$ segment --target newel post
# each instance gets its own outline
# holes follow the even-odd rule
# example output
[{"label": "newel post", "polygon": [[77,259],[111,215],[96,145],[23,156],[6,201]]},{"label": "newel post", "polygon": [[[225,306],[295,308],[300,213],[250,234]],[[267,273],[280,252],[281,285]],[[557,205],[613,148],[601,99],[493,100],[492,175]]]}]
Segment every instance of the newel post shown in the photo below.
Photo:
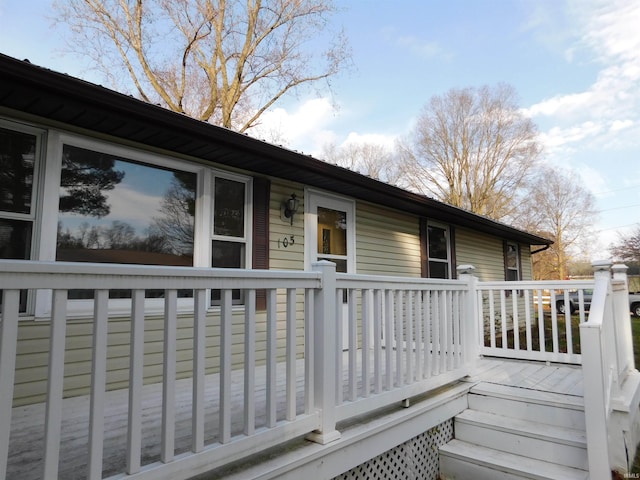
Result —
[{"label": "newel post", "polygon": [[324,260],[312,264],[312,270],[321,273],[322,281],[321,288],[315,290],[314,299],[313,339],[314,343],[313,374],[315,408],[320,411],[320,427],[306,437],[310,440],[322,444],[326,444],[340,438],[341,434],[336,429],[336,381],[335,374],[337,349],[336,336],[336,263]]},{"label": "newel post", "polygon": [[600,302],[601,292],[610,288],[610,275],[611,261],[597,261],[592,263],[595,283],[592,302],[588,321],[580,324],[580,330],[581,350],[586,353],[582,355],[583,384],[584,388],[584,403],[589,471],[591,478],[606,478],[611,476],[608,431],[610,389],[608,378],[610,378],[610,359],[605,357],[607,349],[603,342],[607,342],[605,332],[608,312],[603,310],[607,305]]},{"label": "newel post", "polygon": [[481,337],[482,333],[479,325],[481,325],[478,308],[478,279],[474,274],[476,268],[472,265],[459,265],[457,268],[458,279],[468,283],[468,289],[466,293],[464,309],[465,315],[465,338],[467,344],[462,346],[466,357],[464,360],[466,363],[475,362],[479,355],[479,347],[481,343]]},{"label": "newel post", "polygon": [[616,343],[616,348],[618,355],[619,375],[623,376],[630,371],[635,370],[635,365],[633,347],[633,339],[631,325],[629,296],[628,287],[627,266],[622,264],[616,264],[611,267],[614,282],[612,286],[613,294],[614,323],[615,327]]}]

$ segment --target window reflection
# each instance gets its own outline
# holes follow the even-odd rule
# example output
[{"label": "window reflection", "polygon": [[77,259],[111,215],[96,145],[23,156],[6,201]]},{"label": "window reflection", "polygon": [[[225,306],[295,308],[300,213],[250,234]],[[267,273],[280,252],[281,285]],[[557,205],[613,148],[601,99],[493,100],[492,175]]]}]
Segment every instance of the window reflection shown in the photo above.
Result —
[{"label": "window reflection", "polygon": [[191,266],[193,262],[193,241],[196,187],[196,174],[133,162],[102,153],[64,145],[61,178],[56,260],[68,261]]},{"label": "window reflection", "polygon": [[[241,243],[224,241],[218,241],[214,240],[212,243],[212,267],[219,268],[244,268],[245,249],[245,245]],[[211,301],[213,305],[219,305],[221,298],[221,290],[211,290]],[[234,289],[232,293],[233,304],[242,303],[243,298],[242,291],[238,289]]]},{"label": "window reflection", "polygon": [[31,230],[31,222],[22,221],[7,219],[0,219],[0,258],[7,259],[18,259],[22,260],[30,258]]},{"label": "window reflection", "polygon": [[245,187],[244,183],[231,180],[224,178],[218,177],[215,180],[214,195],[214,235],[237,237],[244,237],[244,231]]},{"label": "window reflection", "polygon": [[[196,174],[141,163],[65,144],[63,151],[59,207],[56,259],[60,261],[186,266],[193,266],[195,204],[197,179]],[[70,298],[91,298],[92,292],[74,291],[69,294]],[[130,298],[130,292],[111,290],[110,298]],[[163,297],[163,291],[148,291],[145,295],[149,298]],[[181,297],[193,295],[190,291],[178,292]]]},{"label": "window reflection", "polygon": [[327,255],[347,255],[347,227],[346,212],[339,211],[320,207],[317,208],[318,221],[318,236],[317,253]]},{"label": "window reflection", "polygon": [[[213,202],[213,234],[211,255],[211,266],[215,268],[246,268],[246,260],[247,250],[245,234],[246,227],[246,194],[247,184],[243,181],[234,180],[216,175],[213,182],[214,197]],[[240,289],[233,289],[232,294],[233,304],[240,304],[244,302],[243,293]],[[221,290],[211,290],[211,305],[220,305],[221,295]]]},{"label": "window reflection", "polygon": [[446,229],[444,228],[428,225],[429,253],[429,258],[446,259],[448,258]]},{"label": "window reflection", "polygon": [[506,266],[506,281],[516,281],[520,279],[519,270],[518,248],[516,244],[507,243],[506,248],[505,256]]},{"label": "window reflection", "polygon": [[448,228],[430,224],[427,227],[427,253],[429,261],[429,278],[439,278],[448,279],[450,276],[448,234]]},{"label": "window reflection", "polygon": [[27,214],[31,212],[34,168],[35,162],[35,154],[37,141],[35,135],[12,131],[0,128],[0,211]]},{"label": "window reflection", "polygon": [[[23,260],[29,259],[31,255],[31,241],[33,228],[34,182],[34,177],[38,140],[36,135],[0,128],[0,258]],[[24,289],[20,294],[20,311],[26,311],[27,293]],[[0,312],[2,308],[2,293],[0,289]]]}]

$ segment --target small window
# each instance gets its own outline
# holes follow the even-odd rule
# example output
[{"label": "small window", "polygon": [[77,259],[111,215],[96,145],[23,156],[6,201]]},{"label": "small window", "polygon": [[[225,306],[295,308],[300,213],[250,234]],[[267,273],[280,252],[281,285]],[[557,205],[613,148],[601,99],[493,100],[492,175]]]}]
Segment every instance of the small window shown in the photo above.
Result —
[{"label": "small window", "polygon": [[[247,234],[248,228],[247,217],[248,193],[247,182],[239,179],[233,179],[215,175],[213,188],[212,231],[211,266],[217,268],[247,268],[248,238]],[[212,290],[211,295],[211,305],[220,305],[220,290]],[[234,289],[232,297],[234,305],[243,303],[242,292]]]},{"label": "small window", "polygon": [[9,259],[30,259],[31,241],[34,217],[34,179],[39,147],[39,137],[33,134],[0,128],[0,258]]},{"label": "small window", "polygon": [[505,277],[507,281],[516,281],[521,280],[520,263],[519,248],[516,243],[507,242],[505,246]]},{"label": "small window", "polygon": [[447,226],[432,223],[428,221],[427,228],[427,245],[428,267],[428,274],[429,278],[438,278],[447,279],[451,278],[451,263],[449,231]]},{"label": "small window", "polygon": [[[31,258],[35,213],[36,176],[38,168],[41,134],[33,131],[16,126],[16,129],[0,128],[0,259],[26,260]],[[20,310],[25,312],[27,295],[25,290],[20,297]],[[0,291],[0,307],[2,301]]]}]

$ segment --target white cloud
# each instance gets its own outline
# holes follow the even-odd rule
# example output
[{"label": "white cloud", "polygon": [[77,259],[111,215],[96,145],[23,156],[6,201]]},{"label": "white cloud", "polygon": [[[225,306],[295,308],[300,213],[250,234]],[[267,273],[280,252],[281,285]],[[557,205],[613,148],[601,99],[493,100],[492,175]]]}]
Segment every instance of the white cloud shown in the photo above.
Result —
[{"label": "white cloud", "polygon": [[551,116],[568,114],[582,110],[590,104],[593,97],[592,92],[582,92],[582,93],[563,95],[558,95],[534,105],[523,111],[528,116],[534,117],[540,115]]},{"label": "white cloud", "polygon": [[393,148],[397,138],[395,135],[369,133],[363,134],[355,132],[350,132],[340,146],[351,144],[370,144],[381,145],[390,149]]},{"label": "white cloud", "polygon": [[338,134],[333,123],[337,118],[334,107],[327,98],[306,100],[291,112],[282,107],[266,112],[261,118],[260,126],[254,128],[248,133],[254,137],[289,148],[293,148],[316,157],[321,157],[324,146],[331,144],[338,146],[367,143],[385,146],[389,148],[393,148],[398,135],[382,133],[361,133],[354,131]]},{"label": "white cloud", "polygon": [[630,120],[616,120],[611,124],[610,129],[611,132],[615,132],[626,129],[634,125],[634,121]]},{"label": "white cloud", "polygon": [[430,41],[426,41],[415,36],[401,36],[395,39],[395,44],[401,48],[406,49],[414,53],[423,58],[433,58],[435,57],[450,58],[451,55],[444,50],[441,45],[436,42]]},{"label": "white cloud", "polygon": [[334,108],[328,97],[308,100],[297,105],[295,110],[290,112],[281,107],[265,112],[260,118],[260,125],[248,131],[251,136],[290,148],[294,145],[309,154],[317,153],[323,144],[335,140],[335,134],[327,128],[334,116]]},{"label": "white cloud", "polygon": [[447,50],[438,42],[425,39],[415,35],[407,35],[397,28],[392,26],[383,28],[381,32],[386,41],[392,44],[396,47],[410,52],[422,58],[426,59],[441,58],[449,61],[453,56],[452,52]]},{"label": "white cloud", "polygon": [[594,137],[604,130],[603,125],[592,121],[586,121],[581,124],[577,124],[564,128],[557,126],[552,128],[548,131],[540,134],[540,138],[542,142],[548,149],[553,150],[575,143],[580,142],[586,139]]},{"label": "white cloud", "polygon": [[[115,191],[115,194],[107,195],[111,209],[109,215],[105,218],[110,221],[117,220],[128,223],[136,227],[143,225],[148,225],[151,218],[160,215],[159,209],[162,203],[162,198],[155,196],[145,194],[137,191],[124,185],[119,185]],[[131,208],[133,204],[137,208]]]}]

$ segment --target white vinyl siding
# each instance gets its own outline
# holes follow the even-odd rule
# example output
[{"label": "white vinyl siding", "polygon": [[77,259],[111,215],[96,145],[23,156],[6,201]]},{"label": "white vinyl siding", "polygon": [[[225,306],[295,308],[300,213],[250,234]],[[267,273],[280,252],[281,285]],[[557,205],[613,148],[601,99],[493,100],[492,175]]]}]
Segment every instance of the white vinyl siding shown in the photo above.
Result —
[{"label": "white vinyl siding", "polygon": [[[305,209],[303,193],[304,189],[303,185],[290,182],[279,181],[274,179],[271,184],[269,226],[270,230],[269,239],[270,268],[278,270],[304,270],[304,213]],[[292,193],[296,193],[299,203],[298,213],[294,215],[293,225],[281,219],[281,204],[290,197]],[[290,239],[293,235],[293,245]],[[285,247],[285,239],[287,239]]]},{"label": "white vinyl siding", "polygon": [[386,209],[366,203],[358,202],[356,216],[357,273],[364,274],[386,275],[416,277],[420,277],[420,245],[419,222],[417,217]]},{"label": "white vinyl siding", "polygon": [[473,265],[476,269],[474,273],[480,280],[487,281],[504,280],[504,266],[503,239],[486,234],[477,232],[462,228],[457,228],[455,240],[456,242],[456,257],[457,265]]}]

